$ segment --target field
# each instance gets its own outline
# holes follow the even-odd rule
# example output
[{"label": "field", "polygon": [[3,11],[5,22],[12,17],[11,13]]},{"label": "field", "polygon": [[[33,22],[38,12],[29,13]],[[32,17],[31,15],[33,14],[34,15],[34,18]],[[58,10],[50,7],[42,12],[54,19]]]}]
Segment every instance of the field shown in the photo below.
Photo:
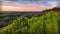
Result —
[{"label": "field", "polygon": [[4,12],[0,13],[0,34],[60,34],[60,10],[45,10],[47,11],[39,12],[18,12],[12,13],[14,12],[10,13],[2,13]]}]

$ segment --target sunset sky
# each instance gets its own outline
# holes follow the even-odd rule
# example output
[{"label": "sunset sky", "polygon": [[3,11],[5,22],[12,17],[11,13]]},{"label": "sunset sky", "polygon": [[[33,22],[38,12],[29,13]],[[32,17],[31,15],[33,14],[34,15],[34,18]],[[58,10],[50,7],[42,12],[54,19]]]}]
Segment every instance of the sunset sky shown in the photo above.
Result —
[{"label": "sunset sky", "polygon": [[2,11],[39,11],[47,9],[52,8],[58,5],[58,0],[1,0],[1,5],[2,9],[1,7]]}]

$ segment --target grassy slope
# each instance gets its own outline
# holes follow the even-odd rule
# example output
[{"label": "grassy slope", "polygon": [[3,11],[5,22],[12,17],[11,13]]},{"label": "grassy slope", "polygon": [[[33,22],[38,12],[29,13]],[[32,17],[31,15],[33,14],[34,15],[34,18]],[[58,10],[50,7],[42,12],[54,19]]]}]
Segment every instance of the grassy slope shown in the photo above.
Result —
[{"label": "grassy slope", "polygon": [[40,12],[0,12],[0,28],[1,28],[10,24],[11,24],[11,21],[15,19],[16,19],[16,17],[22,16],[29,17],[33,16],[35,14]]},{"label": "grassy slope", "polygon": [[56,11],[53,10],[51,11],[45,12],[42,16],[38,17],[33,17],[30,19],[28,19],[24,17],[18,17],[14,20],[11,22],[13,23],[5,27],[1,28],[0,29],[0,34],[45,34],[43,33],[50,34],[58,34],[60,29],[59,27],[60,27],[59,23],[60,25],[60,10],[54,10]]}]

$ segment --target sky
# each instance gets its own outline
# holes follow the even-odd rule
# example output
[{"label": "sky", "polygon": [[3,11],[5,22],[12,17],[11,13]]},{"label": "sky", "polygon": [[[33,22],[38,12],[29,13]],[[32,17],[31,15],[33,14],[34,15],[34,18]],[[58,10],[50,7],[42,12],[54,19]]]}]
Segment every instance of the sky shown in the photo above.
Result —
[{"label": "sky", "polygon": [[59,1],[60,0],[1,0],[1,10],[4,11],[39,11],[43,10],[50,9],[58,5]]}]

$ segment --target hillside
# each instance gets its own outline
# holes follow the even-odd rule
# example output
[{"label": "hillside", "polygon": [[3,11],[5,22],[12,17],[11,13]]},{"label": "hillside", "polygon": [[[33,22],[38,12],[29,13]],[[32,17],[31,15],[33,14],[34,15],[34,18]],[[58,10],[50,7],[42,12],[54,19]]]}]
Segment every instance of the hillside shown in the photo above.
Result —
[{"label": "hillside", "polygon": [[32,16],[38,13],[41,13],[39,12],[0,12],[0,28],[1,28],[10,24],[11,24],[11,21],[15,19],[17,18],[15,17],[24,16],[30,18]]},{"label": "hillside", "polygon": [[[32,16],[31,16],[30,20],[28,17],[24,16],[15,17],[13,20],[10,20],[11,24],[8,25],[4,27],[0,28],[0,34],[60,34],[59,31],[60,33],[60,10],[46,10],[48,11],[44,12],[40,15],[40,13],[36,14]],[[39,16],[36,16],[37,15]]]}]

